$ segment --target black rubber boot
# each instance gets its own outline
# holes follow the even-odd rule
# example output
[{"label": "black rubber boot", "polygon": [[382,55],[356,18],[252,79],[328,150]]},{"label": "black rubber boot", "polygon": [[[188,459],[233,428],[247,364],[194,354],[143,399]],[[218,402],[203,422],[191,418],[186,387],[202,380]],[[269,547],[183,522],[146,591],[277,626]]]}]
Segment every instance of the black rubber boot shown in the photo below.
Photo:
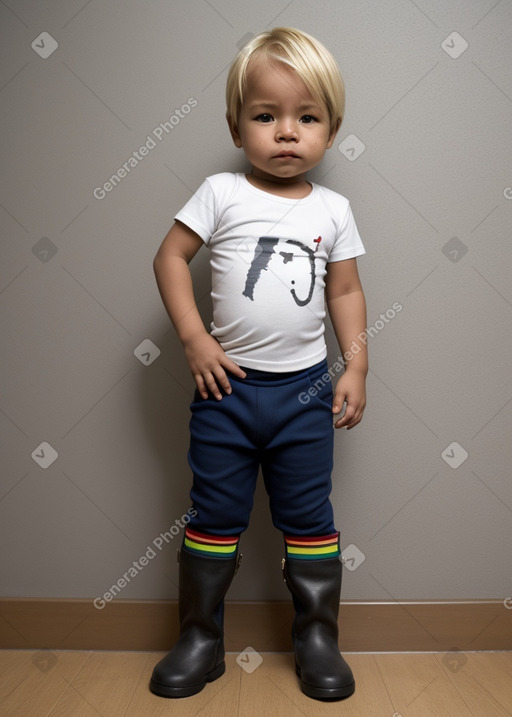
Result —
[{"label": "black rubber boot", "polygon": [[338,646],[338,626],[337,622],[341,587],[342,566],[339,558],[316,559],[310,560],[287,558],[283,562],[283,572],[285,581],[291,593],[296,613],[292,630],[295,655],[296,670],[301,682],[301,690],[309,697],[320,700],[339,700],[351,696],[355,690],[355,683],[352,671],[341,655]]},{"label": "black rubber boot", "polygon": [[200,692],[206,684],[220,677],[225,671],[223,630],[224,598],[238,567],[239,561],[238,555],[226,559],[199,556],[183,548],[179,555],[179,597],[180,637],[170,652],[155,666],[150,683],[150,691],[162,697],[174,698],[187,697]]}]

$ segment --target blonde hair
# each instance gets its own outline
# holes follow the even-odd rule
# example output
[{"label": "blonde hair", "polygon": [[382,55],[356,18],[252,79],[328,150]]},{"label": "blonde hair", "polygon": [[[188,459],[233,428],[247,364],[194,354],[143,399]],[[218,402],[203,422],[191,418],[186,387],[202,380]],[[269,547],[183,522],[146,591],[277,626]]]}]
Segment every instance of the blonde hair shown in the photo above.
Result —
[{"label": "blonde hair", "polygon": [[227,115],[237,124],[247,83],[247,71],[250,59],[254,56],[268,58],[287,64],[297,72],[317,102],[324,102],[329,112],[331,132],[338,129],[343,119],[345,99],[345,91],[343,79],[339,68],[331,53],[315,38],[297,29],[285,27],[278,27],[268,31],[262,32],[255,36],[242,48],[233,61],[228,74],[226,92]]}]

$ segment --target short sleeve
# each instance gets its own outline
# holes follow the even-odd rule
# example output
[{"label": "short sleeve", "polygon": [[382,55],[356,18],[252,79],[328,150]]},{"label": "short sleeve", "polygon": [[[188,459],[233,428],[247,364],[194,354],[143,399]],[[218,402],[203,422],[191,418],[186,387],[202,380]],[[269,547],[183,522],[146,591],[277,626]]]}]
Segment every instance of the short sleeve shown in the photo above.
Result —
[{"label": "short sleeve", "polygon": [[214,192],[208,179],[206,179],[201,185],[190,199],[175,216],[175,220],[179,220],[199,235],[206,245],[217,228],[218,218],[218,214]]},{"label": "short sleeve", "polygon": [[365,250],[357,228],[355,220],[349,203],[347,203],[343,219],[341,220],[335,241],[327,261],[330,263],[356,257],[365,254]]}]

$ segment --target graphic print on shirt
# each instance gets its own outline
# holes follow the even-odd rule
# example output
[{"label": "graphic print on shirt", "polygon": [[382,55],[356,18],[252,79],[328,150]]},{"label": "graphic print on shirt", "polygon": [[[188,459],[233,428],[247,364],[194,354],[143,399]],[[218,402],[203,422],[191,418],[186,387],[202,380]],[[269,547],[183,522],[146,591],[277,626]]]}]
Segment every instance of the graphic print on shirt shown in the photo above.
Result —
[{"label": "graphic print on shirt", "polygon": [[[305,253],[304,257],[300,257],[293,251],[289,252],[283,251],[276,253],[275,248],[279,241],[279,237],[264,237],[259,238],[246,278],[245,288],[242,294],[254,302],[254,290],[263,270],[267,271],[270,260],[274,257],[281,257],[285,265],[296,260],[296,264],[302,258],[308,258],[310,281],[308,295],[304,298],[300,298],[297,294],[294,286],[290,291],[295,303],[299,306],[305,306],[310,302],[313,294],[316,276],[315,269],[315,253],[321,241],[321,236],[314,240],[315,246],[315,251],[298,240],[289,239],[284,242],[296,246]],[[291,280],[291,284],[295,285],[295,280]]]},{"label": "graphic print on shirt", "polygon": [[279,240],[279,237],[260,237],[256,246],[254,256],[250,265],[247,275],[245,287],[242,295],[254,300],[254,289],[260,277],[262,271],[266,270],[275,246]]}]

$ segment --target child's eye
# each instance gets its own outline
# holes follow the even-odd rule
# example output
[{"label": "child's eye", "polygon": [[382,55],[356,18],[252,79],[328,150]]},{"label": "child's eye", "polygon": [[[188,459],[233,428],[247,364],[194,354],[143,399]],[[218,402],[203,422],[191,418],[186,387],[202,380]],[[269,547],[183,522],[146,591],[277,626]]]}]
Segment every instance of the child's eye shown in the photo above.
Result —
[{"label": "child's eye", "polygon": [[309,124],[317,121],[316,118],[311,115],[305,115],[301,118],[301,122],[307,124]]},{"label": "child's eye", "polygon": [[258,121],[264,123],[268,123],[274,120],[271,114],[267,113],[263,113],[254,118]]}]

